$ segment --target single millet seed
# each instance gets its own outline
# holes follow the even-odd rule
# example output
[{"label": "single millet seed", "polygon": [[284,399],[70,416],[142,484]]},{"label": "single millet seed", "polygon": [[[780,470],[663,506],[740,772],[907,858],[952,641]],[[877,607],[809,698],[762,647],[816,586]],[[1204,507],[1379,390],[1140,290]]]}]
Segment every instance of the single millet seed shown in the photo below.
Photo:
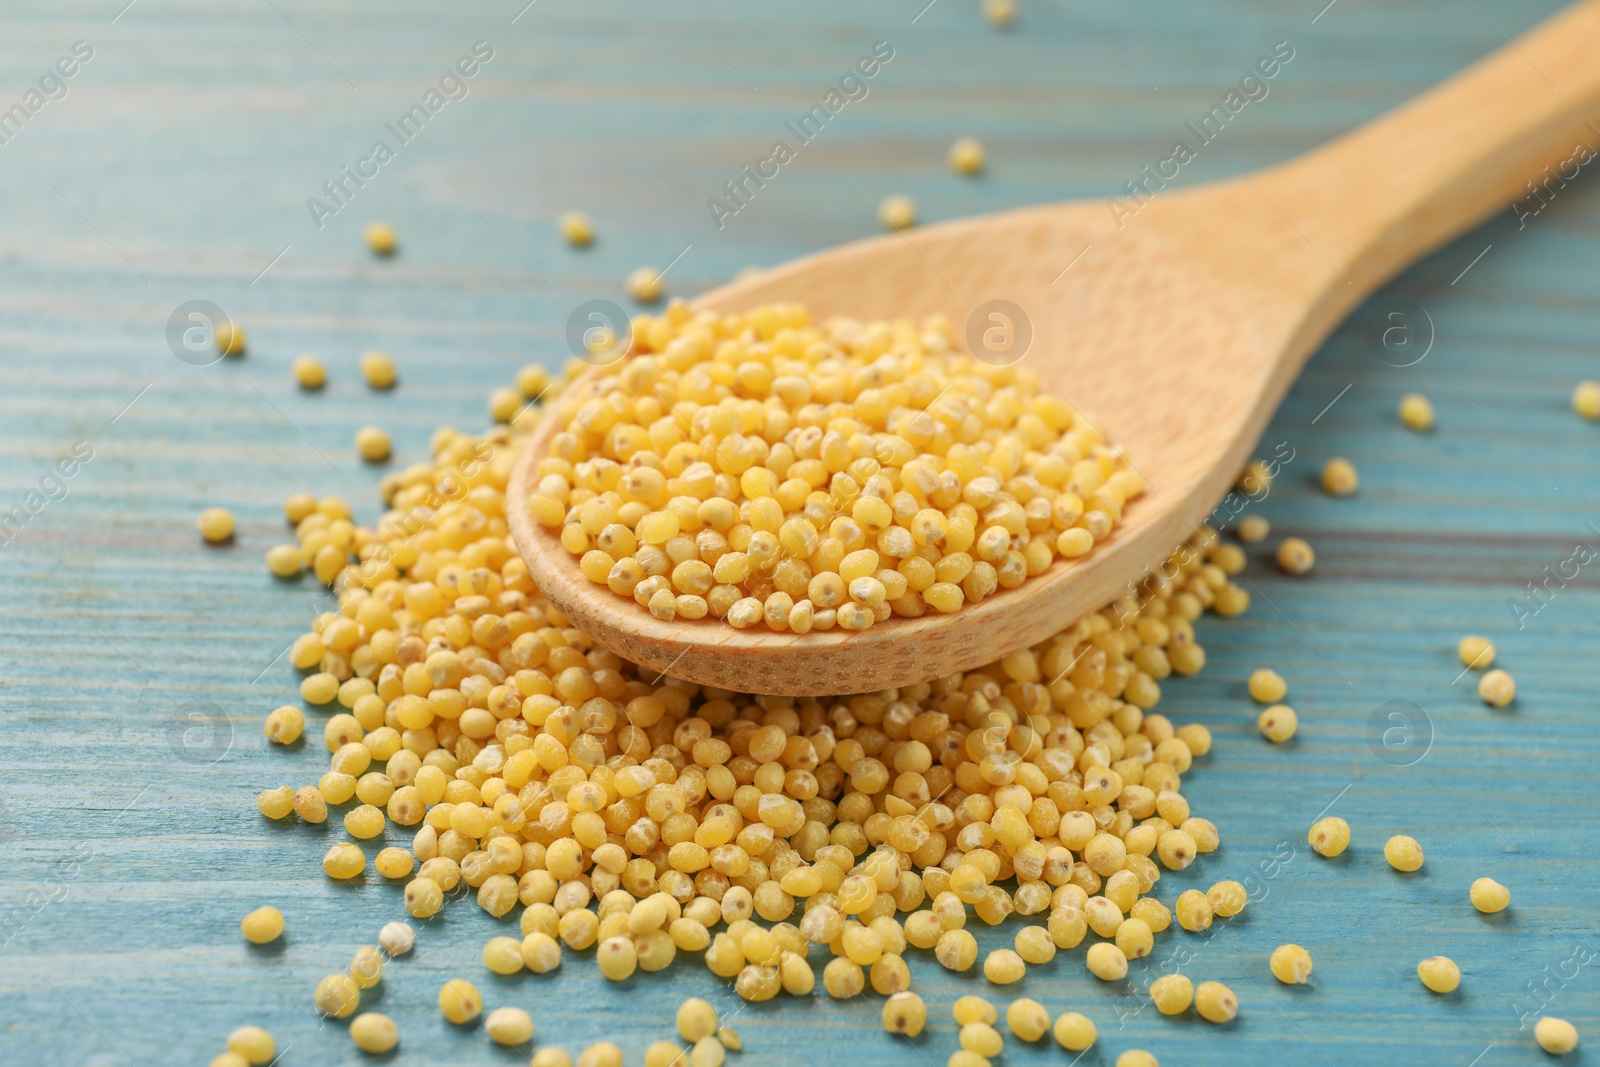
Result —
[{"label": "single millet seed", "polygon": [[1227,986],[1215,981],[1201,982],[1195,990],[1195,1010],[1207,1021],[1220,1024],[1231,1021],[1237,1014],[1239,1005],[1236,996]]},{"label": "single millet seed", "polygon": [[1355,467],[1347,460],[1341,457],[1334,457],[1325,464],[1321,473],[1321,483],[1324,491],[1334,496],[1343,497],[1354,495],[1359,487],[1359,478]]},{"label": "single millet seed", "polygon": [[1514,699],[1516,692],[1515,679],[1506,671],[1498,668],[1486,672],[1479,681],[1478,694],[1485,703],[1493,707],[1505,707]]},{"label": "single millet seed", "polygon": [[1321,819],[1313,825],[1308,833],[1308,842],[1313,851],[1325,857],[1334,857],[1339,855],[1348,847],[1350,840],[1350,827],[1344,819],[1330,816]]},{"label": "single millet seed", "polygon": [[234,531],[234,518],[229,510],[214,506],[201,512],[197,520],[197,527],[204,540],[211,543],[221,543],[231,539]]},{"label": "single millet seed", "polygon": [[1509,906],[1511,894],[1508,888],[1491,878],[1484,877],[1475,880],[1470,887],[1469,896],[1472,904],[1478,911],[1488,914],[1497,913]]},{"label": "single millet seed", "polygon": [[1575,412],[1585,419],[1591,421],[1600,420],[1600,381],[1584,380],[1577,385],[1572,396],[1572,406]]},{"label": "single millet seed", "polygon": [[1258,718],[1258,726],[1261,733],[1266,739],[1275,743],[1283,743],[1293,738],[1297,730],[1298,722],[1297,714],[1291,707],[1281,704],[1275,704],[1262,711]]},{"label": "single millet seed", "polygon": [[393,225],[384,221],[374,221],[365,227],[364,236],[370,250],[377,256],[386,257],[393,255],[397,248],[397,235]]},{"label": "single millet seed", "polygon": [[948,153],[948,161],[952,170],[959,174],[970,176],[978,173],[983,169],[985,162],[985,153],[983,145],[976,138],[962,137],[952,144]]},{"label": "single millet seed", "polygon": [[291,371],[300,387],[307,390],[316,390],[322,388],[326,381],[327,374],[325,364],[310,355],[303,355],[296,358],[291,365]]},{"label": "single millet seed", "polygon": [[1430,400],[1424,394],[1408,393],[1401,398],[1398,409],[1399,418],[1405,427],[1419,433],[1433,430],[1435,423],[1435,412]]},{"label": "single millet seed", "polygon": [[887,1032],[914,1038],[922,1033],[927,1019],[926,1005],[918,994],[907,990],[890,995],[885,1001],[882,1011],[882,1025]]},{"label": "single millet seed", "polygon": [[1579,1034],[1575,1027],[1565,1020],[1545,1015],[1535,1026],[1535,1040],[1541,1049],[1552,1055],[1563,1055],[1574,1050],[1579,1045]]},{"label": "single millet seed", "polygon": [[385,390],[393,387],[397,379],[397,371],[393,360],[383,352],[369,351],[362,356],[360,363],[361,372],[371,388],[379,390]]},{"label": "single millet seed", "polygon": [[284,928],[284,917],[278,909],[270,906],[264,906],[247,914],[241,921],[241,931],[244,937],[253,944],[266,944],[275,940],[281,935]]},{"label": "single millet seed", "polygon": [[625,281],[625,287],[629,295],[639,303],[650,304],[658,302],[662,298],[663,288],[661,272],[652,267],[640,267],[629,274]]},{"label": "single millet seed", "polygon": [[563,213],[558,220],[558,225],[564,240],[573,247],[585,247],[592,243],[594,236],[593,226],[587,214],[574,210]]},{"label": "single millet seed", "polygon": [[1302,575],[1310,572],[1315,562],[1315,554],[1311,547],[1305,540],[1295,537],[1290,537],[1281,542],[1275,554],[1276,563],[1283,572],[1293,575]]},{"label": "single millet seed", "polygon": [[1264,540],[1270,535],[1271,529],[1270,523],[1265,518],[1255,515],[1248,515],[1241,519],[1236,529],[1236,533],[1240,541],[1249,544],[1259,543]]},{"label": "single millet seed", "polygon": [[1251,697],[1259,703],[1270,704],[1280,701],[1287,695],[1287,685],[1283,678],[1272,670],[1262,668],[1253,672],[1249,679],[1248,686]]},{"label": "single millet seed", "polygon": [[883,225],[890,230],[904,230],[913,227],[917,220],[917,210],[914,201],[909,197],[900,194],[896,194],[885,198],[878,207],[878,212]]},{"label": "single millet seed", "polygon": [[1284,944],[1274,950],[1269,961],[1269,968],[1276,979],[1285,984],[1303,984],[1308,981],[1313,969],[1312,959],[1308,951],[1301,946],[1293,944]]},{"label": "single millet seed", "polygon": [[1413,838],[1403,835],[1395,835],[1386,842],[1384,849],[1385,858],[1391,867],[1400,872],[1413,872],[1420,869],[1424,861],[1423,851],[1419,843]]},{"label": "single millet seed", "polygon": [[1491,666],[1496,654],[1496,647],[1490,639],[1477,635],[1467,635],[1460,639],[1457,650],[1462,663],[1469,668],[1482,669]]},{"label": "single millet seed", "polygon": [[1094,1023],[1086,1017],[1076,1012],[1065,1012],[1057,1019],[1053,1028],[1053,1034],[1056,1040],[1064,1049],[1074,1052],[1081,1052],[1094,1044],[1097,1036],[1097,1029]]},{"label": "single millet seed", "polygon": [[1187,1011],[1193,1001],[1194,989],[1192,980],[1180,974],[1167,974],[1157,978],[1149,985],[1149,994],[1158,1011],[1165,1015],[1176,1015]]},{"label": "single millet seed", "polygon": [[1460,970],[1454,961],[1447,957],[1435,956],[1423,960],[1418,964],[1417,971],[1419,978],[1425,987],[1434,993],[1444,994],[1452,992],[1460,985]]}]

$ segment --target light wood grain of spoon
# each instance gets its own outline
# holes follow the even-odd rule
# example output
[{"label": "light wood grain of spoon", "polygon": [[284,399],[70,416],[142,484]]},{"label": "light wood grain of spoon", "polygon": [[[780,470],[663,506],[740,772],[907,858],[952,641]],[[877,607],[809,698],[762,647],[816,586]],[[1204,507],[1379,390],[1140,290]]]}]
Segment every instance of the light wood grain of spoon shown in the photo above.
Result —
[{"label": "light wood grain of spoon", "polygon": [[[705,294],[693,306],[730,313],[773,302],[802,302],[814,315],[882,319],[946,314],[959,326],[988,300],[1006,300],[1020,309],[1033,330],[1024,364],[1096,422],[1149,481],[1147,495],[1131,503],[1111,537],[1083,559],[1057,562],[1043,574],[953,614],[891,619],[866,631],[794,634],[734,629],[721,620],[659,622],[633,601],[585,580],[555,534],[532,522],[526,503],[533,468],[559,428],[547,417],[528,439],[508,489],[508,513],[515,543],[551,603],[609,650],[646,668],[730,691],[802,696],[866,692],[924,681],[985,664],[1044,639],[1113,599],[1171,552],[1222,499],[1307,356],[1364,297],[1417,258],[1528,193],[1528,181],[1573,156],[1579,144],[1600,150],[1600,0],[1575,5],[1434,90],[1344,137],[1277,167],[1187,190],[1155,193],[1130,217],[1098,201],[1039,206],[891,234],[814,254]],[[615,366],[588,370],[571,389],[600,388]]]}]

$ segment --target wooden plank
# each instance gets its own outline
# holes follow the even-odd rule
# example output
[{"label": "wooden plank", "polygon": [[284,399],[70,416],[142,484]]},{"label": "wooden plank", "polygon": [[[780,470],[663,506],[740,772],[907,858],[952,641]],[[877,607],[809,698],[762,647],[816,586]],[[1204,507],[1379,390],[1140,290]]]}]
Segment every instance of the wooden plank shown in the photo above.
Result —
[{"label": "wooden plank", "polygon": [[[1120,188],[1280,38],[1297,57],[1182,180],[1237,173],[1318,143],[1443,78],[1560,6],[1547,0],[1358,4],[1280,4],[1029,2],[1013,32],[990,31],[965,0],[901,4],[574,3],[477,0],[452,5],[148,0],[72,0],[0,16],[0,103],[9,106],[78,39],[96,54],[0,155],[0,509],[20,504],[59,453],[84,440],[95,456],[0,554],[0,942],[0,1064],[206,1063],[237,1024],[270,1026],[291,1065],[357,1061],[340,1027],[314,1018],[309,990],[401,910],[396,886],[330,886],[317,868],[327,832],[262,825],[254,791],[316,773],[316,746],[267,753],[260,720],[295,691],[279,654],[325,600],[313,582],[283,586],[261,568],[288,492],[343,493],[374,519],[378,473],[354,458],[353,431],[376,422],[395,434],[398,464],[419,460],[436,425],[481,426],[486,394],[529,360],[558,364],[566,315],[584,298],[620,299],[626,271],[691,249],[668,275],[669,290],[691,294],[735,273],[873,231],[870,200],[906,191],[929,220]],[[1596,428],[1570,415],[1571,384],[1595,373],[1597,198],[1585,172],[1524,227],[1508,212],[1420,265],[1375,299],[1369,318],[1402,297],[1426,309],[1437,336],[1426,359],[1403,369],[1379,361],[1359,323],[1343,328],[1313,361],[1268,433],[1297,452],[1261,513],[1318,546],[1315,575],[1292,581],[1252,558],[1257,603],[1246,617],[1202,625],[1211,663],[1201,677],[1167,684],[1162,712],[1211,725],[1218,743],[1187,782],[1195,808],[1222,827],[1223,850],[1162,883],[1160,896],[1255,872],[1267,895],[1210,940],[1172,931],[1133,973],[1146,978],[1184,948],[1186,974],[1232,983],[1245,1011],[1226,1029],[1139,1012],[1133,986],[1102,986],[1067,952],[1015,991],[1095,1018],[1103,1038],[1087,1065],[1136,1045],[1189,1064],[1530,1062],[1530,987],[1590,1035],[1600,1021],[1595,954],[1599,835],[1594,818],[1596,582],[1587,568],[1520,629],[1506,603],[1600,524]],[[604,1036],[637,1051],[671,1032],[671,1009],[693,993],[735,1012],[752,1064],[940,1063],[955,1046],[949,1002],[986,984],[910,959],[936,1023],[912,1046],[876,1035],[877,997],[743,1006],[697,963],[608,988],[584,959],[548,979],[493,979],[478,961],[482,940],[505,927],[465,904],[434,920],[368,1003],[400,1020],[399,1064],[524,1062],[444,1023],[432,1005],[444,978],[470,976],[494,1004],[528,1007],[544,1041],[575,1051]],[[484,71],[322,231],[303,203],[479,39],[496,48]],[[869,88],[719,232],[704,204],[880,38],[896,55]],[[201,369],[172,358],[166,319],[188,299],[215,300],[251,329],[249,357]],[[1293,745],[1271,748],[1256,736],[1243,678],[1261,664],[1285,674],[1303,726]],[[1521,689],[1511,710],[1486,710],[1452,652],[1466,630],[1493,634]],[[1368,745],[1369,720],[1390,700],[1425,709],[1434,743],[1415,766],[1390,767]],[[1331,864],[1306,852],[1304,829],[1334,799],[1357,835],[1350,855]],[[288,913],[287,945],[262,952],[241,945],[236,920],[264,901]],[[1278,987],[1263,961],[1284,940],[1310,946],[1318,967],[1309,990]],[[200,548],[192,517],[210,503],[231,506],[241,522],[235,547]],[[1462,963],[1462,992],[1437,999],[1415,982],[1415,960],[1437,952]],[[195,702],[220,707],[231,728],[186,749],[171,717]],[[962,133],[986,140],[992,165],[976,182],[949,175],[942,153]],[[1322,497],[1314,473],[1334,453],[1357,462],[1363,489],[1354,501]],[[402,386],[382,396],[360,385],[354,363],[367,347],[395,354]],[[1428,866],[1404,878],[1383,866],[1380,842],[1399,831],[1423,841]],[[572,205],[592,213],[601,238],[590,252],[560,246],[553,219]],[[1466,885],[1483,874],[1512,886],[1511,912],[1483,918],[1466,905]],[[1440,428],[1414,436],[1392,414],[1409,389],[1433,396]],[[362,223],[394,219],[403,252],[375,264],[358,244]],[[302,350],[328,359],[329,390],[300,394],[286,368]],[[1009,1062],[1060,1061],[1060,1050],[1011,1042]],[[1010,926],[976,931],[985,950],[1010,942]],[[1295,851],[1270,880],[1259,864]]]}]

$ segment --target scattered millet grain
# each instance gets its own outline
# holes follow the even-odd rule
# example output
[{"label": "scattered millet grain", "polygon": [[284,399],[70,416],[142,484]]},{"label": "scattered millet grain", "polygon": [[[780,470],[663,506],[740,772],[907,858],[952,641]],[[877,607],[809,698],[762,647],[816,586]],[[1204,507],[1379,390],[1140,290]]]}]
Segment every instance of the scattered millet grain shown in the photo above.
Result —
[{"label": "scattered millet grain", "polygon": [[474,985],[462,979],[452,979],[443,984],[438,995],[438,1005],[446,1020],[457,1025],[463,1025],[477,1018],[481,1012],[483,1003],[482,995]]},{"label": "scattered millet grain", "polygon": [[1125,978],[1128,972],[1128,959],[1124,952],[1114,943],[1102,942],[1092,945],[1087,952],[1085,961],[1090,973],[1103,981],[1117,981]]},{"label": "scattered millet grain", "polygon": [[389,1052],[396,1047],[399,1041],[399,1031],[393,1019],[386,1015],[374,1012],[368,1012],[360,1015],[351,1021],[349,1030],[351,1039],[360,1050],[372,1054],[380,1054]]},{"label": "scattered millet grain", "polygon": [[1166,974],[1155,979],[1149,986],[1149,994],[1153,1003],[1160,1013],[1170,1016],[1180,1014],[1188,1010],[1193,1001],[1194,989],[1192,981],[1182,974]]},{"label": "scattered millet grain", "polygon": [[726,1049],[733,1051],[739,1051],[743,1049],[742,1039],[737,1031],[727,1026],[720,1026],[717,1031],[716,1036]]},{"label": "scattered millet grain", "polygon": [[668,1041],[655,1041],[645,1049],[643,1057],[644,1067],[686,1067],[687,1060],[684,1049],[676,1043]]},{"label": "scattered millet grain", "polygon": [[245,329],[228,319],[214,326],[213,341],[219,353],[224,356],[241,356],[247,351],[247,337]]},{"label": "scattered millet grain", "polygon": [[1591,421],[1600,420],[1600,381],[1584,380],[1577,385],[1572,396],[1572,406],[1575,412],[1585,419]]},{"label": "scattered millet grain", "polygon": [[391,921],[381,928],[378,938],[380,947],[392,958],[408,954],[413,949],[415,942],[415,930],[406,923],[399,921]]},{"label": "scattered millet grain", "polygon": [[1256,669],[1249,678],[1248,686],[1251,697],[1259,703],[1270,704],[1280,701],[1287,695],[1287,685],[1283,678],[1271,669]]},{"label": "scattered millet grain", "polygon": [[886,999],[882,1011],[882,1025],[887,1032],[912,1037],[920,1035],[925,1027],[927,1016],[926,1004],[918,994],[908,991],[902,991],[893,994]]},{"label": "scattered millet grain", "polygon": [[357,845],[347,842],[340,842],[330,847],[323,860],[323,869],[329,877],[338,880],[347,880],[361,876],[365,868],[365,855]]},{"label": "scattered millet grain", "polygon": [[581,211],[573,210],[564,213],[559,217],[558,224],[563,239],[572,247],[585,247],[591,244],[594,238],[592,223],[587,215]]},{"label": "scattered millet grain", "polygon": [[533,1038],[535,1031],[534,1021],[525,1010],[513,1007],[503,1007],[495,1010],[487,1016],[484,1023],[485,1033],[492,1042],[505,1046],[521,1046]]},{"label": "scattered millet grain", "polygon": [[577,1067],[623,1067],[624,1057],[621,1048],[610,1042],[599,1042],[588,1047],[580,1055],[577,1061]]},{"label": "scattered millet grain", "polygon": [[898,231],[908,229],[914,226],[917,220],[917,211],[915,203],[910,197],[898,193],[885,198],[878,207],[878,212],[883,225],[888,229]]},{"label": "scattered millet grain", "polygon": [[264,906],[247,914],[240,922],[241,931],[246,940],[254,944],[266,944],[275,940],[282,934],[284,927],[284,919],[282,914],[276,907]]},{"label": "scattered millet grain", "polygon": [[1252,497],[1256,497],[1268,492],[1275,477],[1273,465],[1264,460],[1256,460],[1248,464],[1237,480],[1235,486],[1239,492]]},{"label": "scattered millet grain", "polygon": [[296,493],[288,497],[284,503],[284,515],[290,525],[295,525],[314,514],[318,513],[318,500],[309,493]]},{"label": "scattered millet grain", "polygon": [[335,1018],[346,1018],[355,1012],[360,1003],[360,988],[352,977],[345,972],[326,976],[315,986],[313,1001],[316,1008],[324,1016]]},{"label": "scattered millet grain", "polygon": [[1281,542],[1275,554],[1275,559],[1279,568],[1287,574],[1296,575],[1306,574],[1313,568],[1315,561],[1315,553],[1306,541],[1297,537],[1290,537]]},{"label": "scattered millet grain", "polygon": [[1579,1034],[1575,1027],[1565,1020],[1545,1015],[1535,1025],[1535,1040],[1542,1050],[1553,1055],[1563,1055],[1574,1050],[1579,1045]]},{"label": "scattered millet grain", "polygon": [[1275,743],[1283,743],[1293,738],[1297,730],[1298,722],[1297,714],[1291,707],[1281,704],[1275,704],[1262,711],[1258,717],[1258,726],[1261,733],[1266,739]]},{"label": "scattered millet grain", "polygon": [[1498,913],[1508,907],[1511,900],[1511,894],[1508,888],[1491,878],[1484,877],[1475,880],[1469,888],[1469,897],[1472,904],[1478,911],[1488,914]]},{"label": "scattered millet grain", "polygon": [[1131,1049],[1120,1053],[1115,1063],[1115,1067],[1159,1067],[1159,1062],[1153,1054],[1145,1050],[1139,1049]]},{"label": "scattered millet grain", "polygon": [[276,1054],[275,1038],[266,1030],[257,1026],[244,1026],[233,1031],[227,1039],[227,1050],[252,1065],[264,1065],[272,1062]]},{"label": "scattered millet grain", "polygon": [[1248,892],[1240,882],[1232,880],[1225,880],[1214,884],[1207,892],[1206,897],[1217,917],[1229,918],[1238,914],[1244,909],[1248,901]]},{"label": "scattered millet grain", "polygon": [[983,145],[977,139],[970,137],[963,137],[956,140],[951,146],[948,153],[948,163],[952,170],[959,174],[971,176],[982,170],[985,164],[985,151]]},{"label": "scattered millet grain", "polygon": [[1493,707],[1505,707],[1515,698],[1516,686],[1513,676],[1503,669],[1493,669],[1484,674],[1478,683],[1478,694],[1485,703]]},{"label": "scattered millet grain", "polygon": [[251,1067],[248,1060],[236,1053],[230,1052],[224,1052],[213,1058],[209,1063],[209,1067]]},{"label": "scattered millet grain", "polygon": [[1275,979],[1285,984],[1303,984],[1308,981],[1313,969],[1313,961],[1308,951],[1301,946],[1294,944],[1284,944],[1274,950],[1270,957],[1269,967]]},{"label": "scattered millet grain", "polygon": [[990,1058],[997,1056],[1003,1051],[1004,1043],[1003,1036],[992,1025],[982,1022],[971,1022],[960,1027],[958,1038],[962,1049]]},{"label": "scattered millet grain", "polygon": [[625,289],[632,298],[642,304],[653,304],[661,299],[663,291],[662,277],[661,272],[652,267],[640,267],[630,273],[625,280]]},{"label": "scattered millet grain", "polygon": [[303,355],[296,358],[291,365],[291,371],[299,386],[306,390],[317,390],[322,388],[326,382],[326,367],[321,361],[309,355]]},{"label": "scattered millet grain", "polygon": [[1207,1021],[1220,1024],[1229,1022],[1236,1016],[1238,1009],[1238,1002],[1234,993],[1224,984],[1213,981],[1199,983],[1195,990],[1195,1010]]},{"label": "scattered millet grain", "polygon": [[726,1058],[726,1050],[722,1044],[713,1037],[706,1037],[695,1043],[689,1052],[688,1061],[688,1067],[722,1067]]},{"label": "scattered millet grain", "polygon": [[230,539],[234,531],[234,517],[226,508],[213,507],[202,510],[197,520],[197,528],[204,540],[211,543],[221,543]]},{"label": "scattered millet grain", "polygon": [[[387,354],[377,351],[369,351],[363,355],[360,361],[361,372],[370,387],[376,390],[386,390],[393,387],[397,380],[397,369],[393,361]],[[291,517],[291,521],[297,521]]]},{"label": "scattered millet grain", "polygon": [[1321,819],[1312,826],[1308,833],[1308,842],[1313,851],[1324,857],[1336,857],[1346,850],[1350,841],[1350,828],[1345,819],[1330,816]]},{"label": "scattered millet grain", "polygon": [[393,225],[384,221],[373,221],[364,228],[364,237],[369,248],[376,256],[385,257],[393,255],[397,247],[397,235]]},{"label": "scattered millet grain", "polygon": [[981,9],[983,16],[989,23],[997,28],[1004,29],[1008,28],[1015,23],[1018,13],[1018,5],[1017,0],[982,0]]},{"label": "scattered millet grain", "polygon": [[1053,1035],[1058,1043],[1067,1051],[1080,1052],[1090,1047],[1095,1042],[1097,1035],[1097,1028],[1091,1020],[1077,1012],[1065,1012],[1057,1019],[1053,1028]]},{"label": "scattered millet grain", "polygon": [[1435,412],[1430,400],[1425,395],[1418,393],[1408,393],[1401,398],[1398,408],[1399,418],[1405,427],[1417,432],[1426,432],[1432,430],[1435,424]]},{"label": "scattered millet grain", "polygon": [[1199,932],[1208,929],[1213,922],[1214,908],[1206,895],[1197,890],[1191,889],[1181,893],[1175,904],[1174,911],[1180,927],[1189,932]]},{"label": "scattered millet grain", "polygon": [[1339,497],[1346,497],[1356,494],[1359,484],[1359,478],[1355,467],[1347,460],[1341,457],[1334,457],[1327,461],[1321,473],[1321,485],[1328,494]]},{"label": "scattered millet grain", "polygon": [[1490,639],[1477,635],[1468,635],[1461,638],[1458,644],[1458,654],[1464,666],[1477,669],[1486,668],[1493,664],[1496,653],[1496,647]]},{"label": "scattered millet grain", "polygon": [[491,394],[488,405],[488,414],[497,423],[509,423],[519,415],[526,407],[526,399],[520,391],[512,388],[497,389]]},{"label": "scattered millet grain", "polygon": [[1421,846],[1414,838],[1404,835],[1394,835],[1384,845],[1384,857],[1391,867],[1398,871],[1409,873],[1420,869],[1424,861],[1424,855]]},{"label": "scattered millet grain", "polygon": [[1037,1001],[1029,998],[1019,998],[1011,1003],[1008,1007],[1006,1016],[1008,1029],[1016,1036],[1025,1041],[1032,1042],[1040,1040],[1050,1029],[1051,1021],[1049,1013],[1045,1007]]},{"label": "scattered millet grain", "polygon": [[1017,953],[1009,949],[1000,949],[989,952],[984,961],[983,968],[986,979],[997,985],[1010,985],[1022,980],[1026,974],[1026,965]]},{"label": "scattered millet grain", "polygon": [[1236,529],[1236,533],[1240,541],[1250,544],[1258,543],[1264,540],[1270,535],[1271,529],[1270,523],[1265,518],[1255,515],[1248,515],[1241,519]]},{"label": "scattered millet grain", "polygon": [[1423,960],[1416,966],[1419,978],[1426,988],[1435,993],[1445,994],[1454,991],[1460,984],[1460,970],[1454,961],[1447,957],[1435,956]]},{"label": "scattered millet grain", "polygon": [[998,1021],[998,1012],[994,1005],[983,997],[968,994],[958,998],[952,1006],[952,1016],[960,1027],[973,1022],[981,1022],[991,1026]]},{"label": "scattered millet grain", "polygon": [[[1023,369],[991,366],[954,350],[949,322],[861,324],[842,319],[814,329],[800,307],[762,307],[741,316],[693,314],[676,302],[662,318],[637,321],[634,340],[644,351],[597,384],[594,394],[564,398],[553,415],[565,429],[553,438],[528,504],[536,521],[555,532],[590,581],[635,600],[660,620],[718,618],[734,626],[789,630],[864,629],[895,616],[953,612],[1042,572],[1058,557],[1080,557],[1109,535],[1126,502],[1142,492],[1142,479],[1088,421]],[[1233,587],[1223,572],[1207,602]]]},{"label": "scattered millet grain", "polygon": [[367,426],[358,431],[355,437],[355,444],[358,452],[364,461],[371,463],[380,463],[388,460],[391,456],[392,446],[390,435],[379,427]]},{"label": "scattered millet grain", "polygon": [[300,709],[291,705],[284,705],[276,709],[267,716],[264,725],[264,736],[273,743],[284,745],[292,744],[302,735],[304,728],[304,714]]},{"label": "scattered millet grain", "polygon": [[676,1025],[679,1033],[683,1040],[691,1044],[707,1036],[715,1035],[719,1026],[718,1014],[712,1005],[700,998],[688,998],[679,1007],[676,1014]]}]

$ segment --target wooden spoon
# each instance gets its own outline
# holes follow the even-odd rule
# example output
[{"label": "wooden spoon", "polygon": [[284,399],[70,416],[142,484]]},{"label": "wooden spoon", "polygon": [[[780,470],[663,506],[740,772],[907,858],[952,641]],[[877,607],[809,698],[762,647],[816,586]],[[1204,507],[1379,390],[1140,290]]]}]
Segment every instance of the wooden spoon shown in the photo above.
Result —
[{"label": "wooden spoon", "polygon": [[[507,491],[511,532],[537,583],[554,606],[615,654],[649,669],[735,692],[801,695],[847,694],[908,685],[983,665],[1051,635],[1107,603],[1169,554],[1223,498],[1305,359],[1362,298],[1413,261],[1496,211],[1508,210],[1548,173],[1568,176],[1600,148],[1600,0],[1570,8],[1431,92],[1320,149],[1254,174],[1185,190],[1151,188],[1142,205],[1128,198],[1025,208],[871,239],[805,257],[703,295],[693,306],[731,312],[770,302],[801,302],[819,319],[836,314],[867,320],[947,314],[958,328],[988,300],[1010,301],[1010,327],[1032,326],[1024,363],[1098,424],[1148,479],[1147,495],[1131,503],[1112,536],[1080,561],[1058,561],[1041,575],[950,615],[894,618],[863,632],[776,633],[760,628],[738,631],[719,620],[660,622],[634,602],[586,581],[555,535],[532,522],[526,503],[533,468],[559,427],[547,417],[528,439]],[[588,370],[573,388],[593,389],[617,367]]]}]

